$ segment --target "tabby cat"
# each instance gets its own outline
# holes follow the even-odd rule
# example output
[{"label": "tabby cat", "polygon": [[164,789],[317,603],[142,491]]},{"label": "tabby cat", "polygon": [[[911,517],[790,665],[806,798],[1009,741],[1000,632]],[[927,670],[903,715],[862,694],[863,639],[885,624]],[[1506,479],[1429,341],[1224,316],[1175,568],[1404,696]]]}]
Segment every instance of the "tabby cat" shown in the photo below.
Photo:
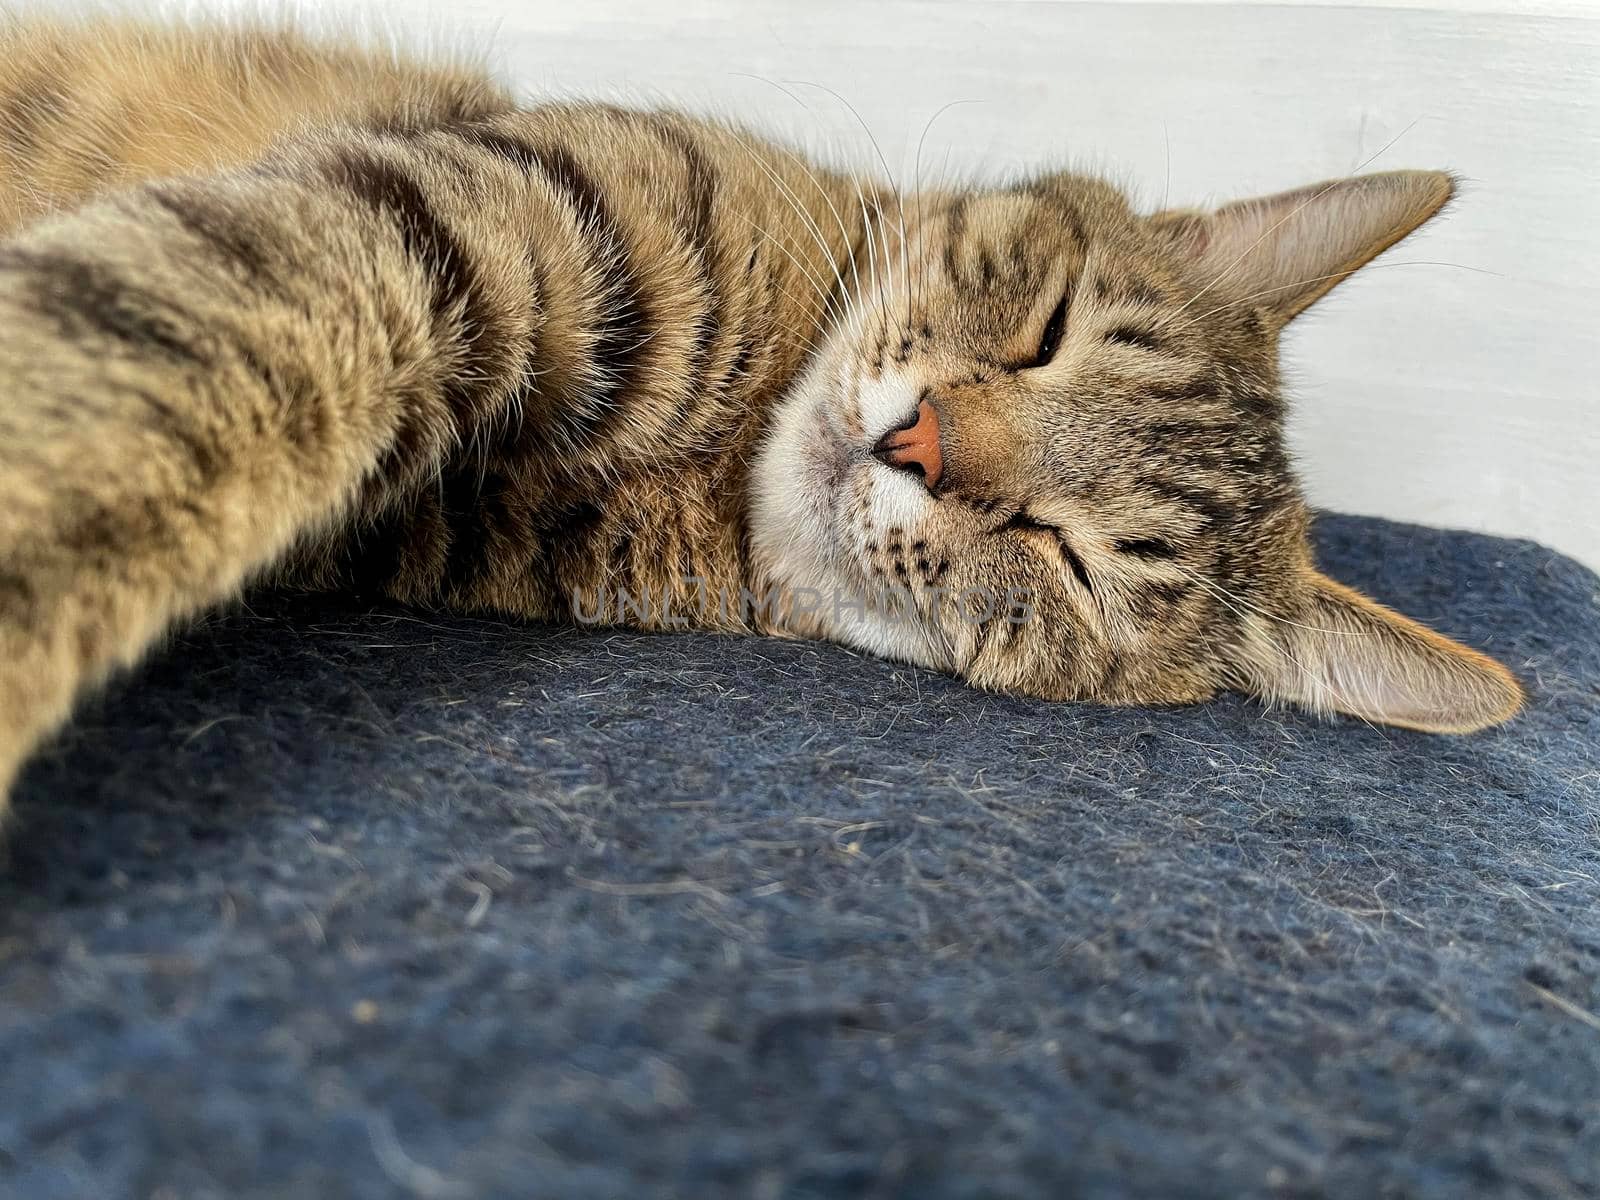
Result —
[{"label": "tabby cat", "polygon": [[1319,575],[1308,552],[1308,513],[1284,447],[1277,343],[1286,324],[1347,275],[1437,213],[1454,190],[1449,175],[1411,170],[1365,175],[1205,211],[1137,213],[1114,186],[1079,174],[1045,173],[990,188],[893,193],[882,180],[826,168],[723,123],[595,104],[521,106],[480,72],[310,41],[287,31],[11,20],[0,33],[0,790],[82,694],[181,622],[261,581],[464,611],[826,638],[1025,696],[1122,704],[1197,702],[1225,688],[1431,732],[1471,732],[1511,717],[1522,691],[1504,667]]}]

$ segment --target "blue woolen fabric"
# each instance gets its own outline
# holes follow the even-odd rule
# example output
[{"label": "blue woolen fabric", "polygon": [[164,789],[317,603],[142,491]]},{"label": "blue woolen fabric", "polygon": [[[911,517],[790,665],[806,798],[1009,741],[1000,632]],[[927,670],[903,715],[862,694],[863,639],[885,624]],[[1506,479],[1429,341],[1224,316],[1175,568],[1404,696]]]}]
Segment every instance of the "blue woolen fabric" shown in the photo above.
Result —
[{"label": "blue woolen fabric", "polygon": [[23,775],[0,887],[0,1194],[19,1197],[1116,1197],[1596,1195],[1600,1181],[1600,581],[1537,544],[1331,516],[1318,526],[1322,563],[1340,578],[1501,658],[1531,686],[1532,708],[1509,728],[1462,740],[1318,720],[1233,699],[1174,711],[1117,711],[984,695],[949,679],[817,644],[533,627],[270,595],[194,628],[91,706]]}]

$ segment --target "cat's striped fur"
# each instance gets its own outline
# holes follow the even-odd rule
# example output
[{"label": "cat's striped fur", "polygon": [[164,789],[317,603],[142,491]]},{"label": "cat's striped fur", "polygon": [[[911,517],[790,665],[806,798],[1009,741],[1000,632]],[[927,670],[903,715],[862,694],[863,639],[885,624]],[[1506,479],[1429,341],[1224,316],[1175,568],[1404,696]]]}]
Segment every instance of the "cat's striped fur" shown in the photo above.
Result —
[{"label": "cat's striped fur", "polygon": [[[1362,601],[1316,621],[1362,627],[1371,663],[1320,665],[1323,643],[1300,645],[1311,607],[1341,599],[1308,566],[1304,510],[1282,451],[1274,346],[1279,326],[1329,285],[1268,277],[1284,295],[1214,315],[1202,295],[1228,231],[1201,215],[1141,219],[1105,184],[1059,175],[990,193],[929,193],[913,203],[719,123],[597,105],[519,107],[477,72],[310,44],[292,34],[14,23],[0,31],[0,568],[0,786],[85,687],[140,655],[166,628],[260,578],[538,618],[568,618],[575,597],[629,592],[672,599],[630,619],[822,634],[1031,694],[1129,702],[1197,699],[1227,685],[1430,728],[1475,728],[1515,709],[1518,689],[1499,666]],[[955,624],[931,606],[910,632],[846,631],[825,620],[706,605],[697,588],[848,587],[908,580],[913,569],[999,590],[1020,580],[1035,597],[1030,628]],[[1306,263],[1345,274],[1438,209],[1442,176],[1397,177],[1376,219],[1351,198],[1353,233]],[[939,488],[870,448],[925,401],[941,413]],[[1023,369],[1063,288],[1074,296],[1061,376]],[[796,491],[818,470],[818,433],[839,455],[822,464],[826,503]],[[864,524],[810,529],[843,496]],[[1073,456],[1106,469],[1069,477],[1051,465]],[[1035,539],[1065,524],[1073,531],[1058,553]]]}]

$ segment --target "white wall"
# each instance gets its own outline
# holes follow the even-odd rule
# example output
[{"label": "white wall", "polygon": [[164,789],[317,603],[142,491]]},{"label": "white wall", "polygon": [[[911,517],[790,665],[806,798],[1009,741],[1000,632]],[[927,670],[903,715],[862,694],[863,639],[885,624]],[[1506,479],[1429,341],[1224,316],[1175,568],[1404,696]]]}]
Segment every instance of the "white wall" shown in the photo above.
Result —
[{"label": "white wall", "polygon": [[[836,89],[857,108],[895,168],[906,173],[926,120],[949,100],[982,100],[946,111],[928,136],[924,167],[998,171],[1028,163],[1067,162],[1109,171],[1149,202],[1191,203],[1300,184],[1368,165],[1448,167],[1471,180],[1466,195],[1444,221],[1341,288],[1294,328],[1286,349],[1297,410],[1292,433],[1313,500],[1331,508],[1534,537],[1600,567],[1600,352],[1595,333],[1600,290],[1600,10],[1575,0],[1421,0],[1420,4],[1070,3],[1054,0],[468,0],[447,5],[400,0],[383,5],[382,25],[439,41],[488,47],[493,63],[532,96],[569,91],[716,109],[868,163],[864,134],[837,102],[815,87],[760,82],[806,80]],[[375,12],[370,5],[327,0],[300,6],[313,21]]]}]

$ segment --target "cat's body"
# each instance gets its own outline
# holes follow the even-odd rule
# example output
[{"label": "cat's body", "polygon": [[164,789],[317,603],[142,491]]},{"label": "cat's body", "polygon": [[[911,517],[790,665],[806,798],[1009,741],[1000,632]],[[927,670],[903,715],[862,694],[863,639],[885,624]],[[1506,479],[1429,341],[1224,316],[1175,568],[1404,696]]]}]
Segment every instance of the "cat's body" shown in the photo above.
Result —
[{"label": "cat's body", "polygon": [[289,34],[97,26],[0,29],[0,477],[0,786],[86,687],[140,655],[167,627],[261,579],[539,619],[600,619],[824,636],[1030,695],[1127,703],[1195,700],[1228,686],[1423,728],[1474,729],[1514,712],[1521,694],[1503,669],[1316,576],[1305,548],[1306,513],[1283,452],[1275,341],[1282,325],[1345,274],[1429,217],[1450,194],[1446,176],[1397,172],[1218,212],[1140,217],[1105,183],[1058,174],[991,191],[899,195],[730,128],[667,113],[582,105],[521,108],[475,72],[312,46]]},{"label": "cat's body", "polygon": [[[304,230],[201,184],[152,191],[142,201],[154,244],[127,255],[141,266],[166,255],[228,282],[200,317],[323,302],[273,294],[279,282],[333,299],[341,289],[299,267],[359,276],[351,262],[316,262],[320,236],[342,224],[362,244],[338,249],[364,256],[367,238],[398,254],[364,294],[392,288],[414,339],[382,373],[416,372],[417,441],[363,482],[351,528],[300,544],[278,572],[310,587],[352,586],[410,601],[565,619],[573,593],[618,586],[656,595],[687,577],[745,581],[740,542],[747,468],[772,399],[796,373],[824,306],[812,278],[830,270],[808,228],[819,217],[839,262],[865,245],[854,188],[753,139],[667,114],[574,105],[521,113],[487,79],[316,47],[287,34],[163,33],[111,26],[84,37],[42,32],[92,61],[55,68],[83,83],[29,129],[41,161],[5,164],[19,227],[92,191],[263,159],[273,141],[286,143],[271,168],[291,182],[274,199],[307,207]],[[352,385],[323,375],[265,332],[249,350],[324,400]],[[41,112],[24,52],[3,55],[18,82],[9,110]],[[143,124],[112,125],[104,112],[142,115]],[[400,315],[378,314],[384,344]],[[85,339],[126,340],[87,324]],[[93,178],[86,162],[106,164],[110,177]],[[30,179],[50,184],[37,199]]]}]

